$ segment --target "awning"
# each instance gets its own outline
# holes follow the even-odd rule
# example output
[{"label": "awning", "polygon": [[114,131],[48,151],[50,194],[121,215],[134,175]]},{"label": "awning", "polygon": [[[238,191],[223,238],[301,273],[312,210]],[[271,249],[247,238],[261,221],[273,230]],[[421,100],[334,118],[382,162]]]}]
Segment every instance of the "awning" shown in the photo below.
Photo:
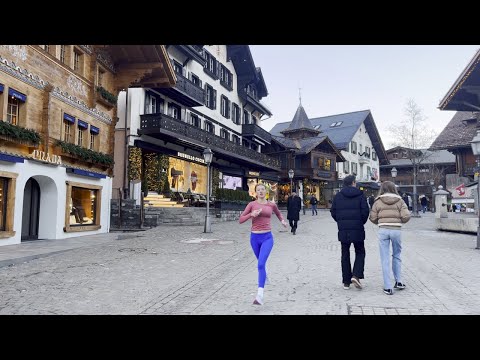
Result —
[{"label": "awning", "polygon": [[66,168],[66,172],[69,173],[82,176],[98,178],[106,178],[106,175],[104,174],[88,171],[79,169],[71,168]]},{"label": "awning", "polygon": [[98,128],[94,126],[90,125],[90,133],[97,134],[99,134],[99,128]]},{"label": "awning", "polygon": [[75,123],[75,117],[72,116],[66,113],[64,113],[64,118],[63,116],[64,120],[65,120],[72,123]]},{"label": "awning", "polygon": [[9,90],[9,96],[12,96],[17,99],[23,102],[26,102],[27,96],[25,94],[18,92],[18,91],[11,88]]},{"label": "awning", "polygon": [[17,163],[24,163],[24,158],[11,155],[0,153],[0,161],[12,162]]},{"label": "awning", "polygon": [[3,92],[4,90],[4,85],[2,84],[0,84],[0,92]]},{"label": "awning", "polygon": [[88,127],[88,123],[85,122],[81,120],[78,120],[78,127],[83,129],[87,129]]}]

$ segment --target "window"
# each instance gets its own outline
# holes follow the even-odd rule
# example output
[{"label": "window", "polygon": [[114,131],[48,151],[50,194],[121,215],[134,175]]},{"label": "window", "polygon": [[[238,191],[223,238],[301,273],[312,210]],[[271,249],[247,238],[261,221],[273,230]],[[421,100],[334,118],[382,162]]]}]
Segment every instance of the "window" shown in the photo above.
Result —
[{"label": "window", "polygon": [[200,87],[202,86],[201,81],[198,76],[194,75],[196,74],[191,73],[191,79],[192,83]]},{"label": "window", "polygon": [[216,80],[217,78],[218,80],[217,69],[218,63],[215,57],[208,52],[209,51],[204,50],[204,53],[206,61],[204,68],[204,71],[210,76]]},{"label": "window", "polygon": [[257,92],[255,86],[252,84],[248,84],[246,88],[246,92],[255,99],[257,99]]},{"label": "window", "polygon": [[234,135],[232,135],[232,142],[236,144],[236,145],[240,145],[240,138],[238,136]]},{"label": "window", "polygon": [[12,96],[8,96],[7,117],[7,122],[13,125],[18,125],[19,118],[20,100]]},{"label": "window", "polygon": [[220,137],[224,138],[225,139],[230,140],[230,135],[228,131],[224,129],[220,129]]},{"label": "window", "polygon": [[342,121],[338,122],[335,122],[331,123],[330,127],[335,127],[339,126],[344,122]]},{"label": "window", "polygon": [[50,52],[50,45],[41,45],[41,46],[46,52]]},{"label": "window", "polygon": [[65,223],[65,232],[82,231],[89,231],[101,228],[100,219],[102,192],[102,186],[85,184],[67,181],[66,183],[67,187]]},{"label": "window", "polygon": [[168,115],[176,119],[181,120],[181,107],[176,104],[172,103],[169,103],[168,106]]},{"label": "window", "polygon": [[368,179],[370,179],[372,175],[370,166],[367,166],[367,175]]},{"label": "window", "polygon": [[220,84],[229,90],[232,90],[233,88],[233,76],[231,72],[223,65],[220,65]]},{"label": "window", "polygon": [[244,124],[249,124],[250,122],[250,116],[247,110],[244,110],[243,115]]},{"label": "window", "polygon": [[372,151],[372,160],[377,160],[376,152],[374,151]]},{"label": "window", "polygon": [[6,225],[7,205],[8,183],[9,179],[8,179],[4,177],[0,177],[0,231],[6,231]]},{"label": "window", "polygon": [[72,127],[75,123],[75,117],[72,116],[64,112],[63,117],[63,139],[66,143],[70,143],[74,141],[75,141],[73,132],[72,131]]},{"label": "window", "polygon": [[76,48],[74,48],[73,55],[74,55],[73,68],[74,70],[83,75],[83,53],[79,50]]},{"label": "window", "polygon": [[66,45],[60,45],[60,61],[63,63],[65,63],[66,57]]},{"label": "window", "polygon": [[198,116],[198,115],[191,113],[190,114],[190,124],[196,127],[201,128],[201,121]]},{"label": "window", "polygon": [[242,145],[245,147],[249,148],[250,146],[250,144],[247,140],[243,139],[242,140]]},{"label": "window", "polygon": [[258,120],[257,117],[256,117],[252,115],[252,124],[258,124]]},{"label": "window", "polygon": [[232,109],[232,119],[233,123],[238,124],[236,125],[240,124],[240,109],[238,105],[234,103],[233,102]]},{"label": "window", "polygon": [[251,144],[251,149],[255,151],[258,151],[258,144],[252,143]]},{"label": "window", "polygon": [[371,151],[370,147],[365,146],[365,153],[368,158],[370,158],[371,152]]},{"label": "window", "polygon": [[205,98],[206,100],[205,104],[208,108],[212,109],[216,109],[216,90],[212,89],[214,88],[208,84],[206,84],[205,86],[206,96]]},{"label": "window", "polygon": [[358,153],[359,155],[363,155],[363,145],[361,144],[359,144],[359,149]]},{"label": "window", "polygon": [[407,152],[403,151],[405,152],[402,152],[402,156],[403,158],[407,158],[408,156],[407,157]]},{"label": "window", "polygon": [[8,172],[0,170],[0,238],[6,238],[14,236],[16,234],[13,230],[15,207],[16,178],[19,177],[17,173]]},{"label": "window", "polygon": [[80,128],[79,127],[78,132],[77,145],[79,146],[83,146],[84,130]]},{"label": "window", "polygon": [[398,157],[398,153],[393,153],[392,156],[393,159],[397,159]]},{"label": "window", "polygon": [[322,126],[320,125],[315,125],[314,128],[316,130],[317,130]]},{"label": "window", "polygon": [[325,158],[323,169],[326,170],[330,171],[331,169],[331,159]]},{"label": "window", "polygon": [[324,165],[324,159],[323,157],[319,157],[317,160],[317,162],[318,168],[322,168]]},{"label": "window", "polygon": [[354,141],[352,141],[351,144],[351,153],[356,154],[357,152],[357,143]]},{"label": "window", "polygon": [[220,111],[223,117],[224,116],[226,118],[230,118],[230,102],[223,94],[221,97],[221,107]]},{"label": "window", "polygon": [[352,161],[351,166],[351,170],[353,175],[357,175],[357,163],[353,163]]},{"label": "window", "polygon": [[183,66],[181,64],[174,60],[172,60],[173,66],[174,71],[178,74],[183,75]]},{"label": "window", "polygon": [[343,164],[343,170],[344,170],[343,172],[347,174],[350,172],[350,163],[349,161],[345,161]]},{"label": "window", "polygon": [[95,150],[96,146],[96,134],[92,133],[90,133],[90,142],[89,149],[94,150]]},{"label": "window", "polygon": [[145,108],[145,113],[148,114],[155,114],[157,111],[157,100],[155,96],[147,93],[146,97]]},{"label": "window", "polygon": [[105,74],[105,70],[104,70],[100,67],[99,66],[98,70],[97,85],[99,86],[103,86]]},{"label": "window", "polygon": [[214,130],[214,126],[211,122],[205,121],[205,130],[210,133],[214,133],[215,132]]}]

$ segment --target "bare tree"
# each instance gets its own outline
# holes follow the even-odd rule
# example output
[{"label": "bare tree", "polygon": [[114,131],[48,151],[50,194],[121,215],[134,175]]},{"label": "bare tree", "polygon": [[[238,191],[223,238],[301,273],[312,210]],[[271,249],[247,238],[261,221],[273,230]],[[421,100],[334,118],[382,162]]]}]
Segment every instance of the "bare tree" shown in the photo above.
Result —
[{"label": "bare tree", "polygon": [[406,149],[406,157],[412,162],[413,168],[413,216],[419,216],[418,211],[417,180],[418,166],[433,154],[431,151],[423,151],[420,149],[427,149],[438,135],[425,125],[426,118],[423,114],[423,110],[419,107],[413,99],[409,99],[405,107],[404,111],[406,118],[400,124],[391,126],[389,130],[393,136],[394,140],[394,146],[398,146]]}]

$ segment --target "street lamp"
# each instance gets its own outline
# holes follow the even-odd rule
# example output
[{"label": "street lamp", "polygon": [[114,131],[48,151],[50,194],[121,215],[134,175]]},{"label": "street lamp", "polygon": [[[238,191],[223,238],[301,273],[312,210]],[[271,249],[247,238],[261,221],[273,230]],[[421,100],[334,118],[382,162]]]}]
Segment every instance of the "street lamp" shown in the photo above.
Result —
[{"label": "street lamp", "polygon": [[[480,155],[480,130],[477,130],[477,133],[470,143],[471,143],[472,152],[476,157],[478,162],[478,158]],[[479,217],[479,225],[477,229],[477,238],[476,249],[480,249],[480,210],[478,205],[480,202],[480,182],[478,182],[477,185],[478,194],[477,199],[477,210]]]},{"label": "street lamp", "polygon": [[210,165],[212,161],[213,155],[213,153],[210,148],[206,148],[203,153],[204,160],[207,165],[207,190],[206,211],[204,230],[204,233],[211,233],[211,220],[209,211],[210,195]]},{"label": "street lamp", "polygon": [[293,183],[294,171],[295,170],[291,169],[288,171],[288,175],[290,179],[291,190],[291,194],[290,195],[292,194],[293,190]]},{"label": "street lamp", "polygon": [[395,179],[397,175],[397,170],[394,166],[391,170],[391,175],[393,179],[393,182],[395,182]]}]

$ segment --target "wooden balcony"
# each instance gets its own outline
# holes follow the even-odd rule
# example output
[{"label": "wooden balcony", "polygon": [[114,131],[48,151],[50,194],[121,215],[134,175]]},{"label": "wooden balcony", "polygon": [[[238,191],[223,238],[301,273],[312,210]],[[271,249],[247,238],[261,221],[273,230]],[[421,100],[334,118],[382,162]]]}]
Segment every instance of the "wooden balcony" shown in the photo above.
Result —
[{"label": "wooden balcony", "polygon": [[262,141],[269,144],[271,143],[271,134],[259,126],[255,124],[243,124],[242,127],[242,136],[245,137],[252,139],[256,137],[257,138]]},{"label": "wooden balcony", "polygon": [[174,87],[166,88],[161,88],[155,89],[182,104],[188,107],[200,106],[204,105],[205,90],[198,86],[184,76],[180,74],[176,73],[177,81]]},{"label": "wooden balcony", "polygon": [[233,159],[244,163],[247,165],[253,165],[257,168],[280,171],[280,161],[267,155],[260,153],[208,132],[179,120],[163,114],[146,114],[141,116],[141,121],[140,130],[137,132],[141,135],[148,135],[163,140],[167,139],[172,142],[185,144],[186,143],[201,150],[209,147],[214,152],[215,156],[227,159]]}]

